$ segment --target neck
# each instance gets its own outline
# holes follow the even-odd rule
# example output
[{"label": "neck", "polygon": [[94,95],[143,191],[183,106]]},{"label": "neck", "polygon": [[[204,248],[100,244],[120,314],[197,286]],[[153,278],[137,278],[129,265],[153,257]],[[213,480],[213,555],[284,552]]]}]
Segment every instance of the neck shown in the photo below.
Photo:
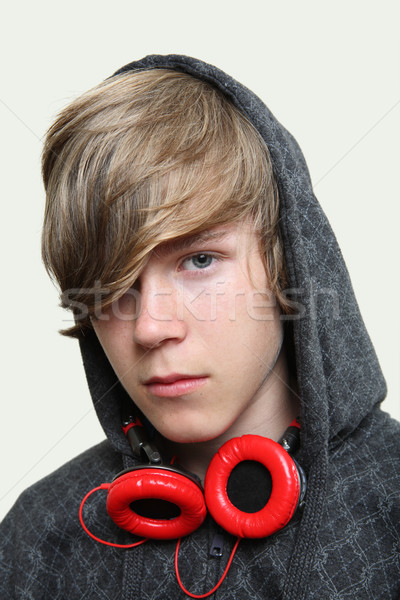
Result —
[{"label": "neck", "polygon": [[160,446],[166,456],[177,456],[181,465],[189,471],[197,475],[203,483],[207,468],[213,456],[227,440],[246,434],[260,435],[278,441],[281,437],[293,419],[299,415],[299,401],[296,389],[290,380],[286,359],[284,351],[282,351],[268,377],[241,416],[232,426],[216,438],[198,443],[189,443],[179,444],[162,438]]}]

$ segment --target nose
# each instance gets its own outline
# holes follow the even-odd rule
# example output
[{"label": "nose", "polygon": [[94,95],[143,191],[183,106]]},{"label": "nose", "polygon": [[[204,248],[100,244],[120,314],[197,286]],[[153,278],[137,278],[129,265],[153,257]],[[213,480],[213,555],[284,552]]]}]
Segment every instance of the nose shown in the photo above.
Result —
[{"label": "nose", "polygon": [[172,286],[163,287],[162,282],[158,281],[149,282],[142,280],[140,285],[139,306],[138,316],[135,322],[133,335],[135,343],[146,348],[153,348],[158,346],[167,341],[182,341],[186,335],[186,324],[180,316],[178,308],[180,296],[179,291]]}]

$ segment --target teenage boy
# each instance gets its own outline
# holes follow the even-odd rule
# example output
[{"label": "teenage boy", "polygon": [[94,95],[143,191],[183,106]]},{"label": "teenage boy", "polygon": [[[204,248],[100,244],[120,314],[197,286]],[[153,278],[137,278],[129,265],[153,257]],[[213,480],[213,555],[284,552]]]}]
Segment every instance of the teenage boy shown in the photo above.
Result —
[{"label": "teenage boy", "polygon": [[[42,161],[47,198],[42,250],[46,267],[59,284],[63,305],[73,310],[74,326],[63,333],[78,338],[94,405],[108,439],[71,462],[23,494],[2,525],[4,598],[176,598],[183,597],[258,598],[398,598],[400,591],[400,427],[378,408],[385,395],[385,384],[355,301],[345,266],[328,222],[314,197],[305,162],[295,141],[254,94],[214,67],[186,56],[151,56],[127,66],[67,107],[48,132]],[[150,538],[144,543],[132,534]],[[183,536],[181,549],[175,539]]]}]

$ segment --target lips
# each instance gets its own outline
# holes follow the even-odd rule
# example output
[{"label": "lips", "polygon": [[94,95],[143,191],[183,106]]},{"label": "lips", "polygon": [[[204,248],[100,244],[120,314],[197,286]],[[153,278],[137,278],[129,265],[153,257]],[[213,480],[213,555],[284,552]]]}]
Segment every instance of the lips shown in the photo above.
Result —
[{"label": "lips", "polygon": [[163,383],[167,384],[172,383],[176,381],[187,379],[191,379],[199,376],[193,375],[174,373],[173,373],[166,376],[155,376],[145,381],[145,385],[148,385],[154,383]]},{"label": "lips", "polygon": [[153,395],[163,397],[174,397],[192,393],[207,383],[208,376],[174,373],[163,376],[154,376],[145,381],[144,384],[148,390]]}]

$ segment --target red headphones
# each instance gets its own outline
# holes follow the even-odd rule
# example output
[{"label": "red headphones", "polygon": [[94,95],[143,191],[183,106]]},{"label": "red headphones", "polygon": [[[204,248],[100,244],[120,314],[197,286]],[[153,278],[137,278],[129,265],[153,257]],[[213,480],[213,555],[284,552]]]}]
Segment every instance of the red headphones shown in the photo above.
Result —
[{"label": "red headphones", "polygon": [[[135,455],[143,462],[139,466],[120,472],[110,484],[102,484],[102,488],[107,490],[107,512],[118,526],[138,536],[153,539],[173,539],[188,535],[199,527],[205,519],[208,510],[216,522],[233,535],[242,538],[260,538],[268,536],[283,528],[291,519],[296,509],[303,501],[306,485],[304,472],[289,453],[295,450],[299,442],[299,424],[295,420],[289,427],[279,443],[257,435],[245,435],[239,438],[233,438],[224,444],[210,462],[205,479],[204,492],[196,479],[174,464],[164,464],[158,451],[148,439],[140,420],[129,414],[123,417],[122,427]],[[233,504],[228,494],[228,482],[233,471],[242,461],[254,461],[264,466],[269,473],[272,481],[272,490],[264,507],[254,512],[245,512]]]},{"label": "red headphones", "polygon": [[[299,425],[297,421],[293,421],[279,442],[256,435],[245,435],[239,438],[233,438],[224,444],[210,462],[205,479],[204,492],[196,478],[174,464],[164,464],[158,451],[148,439],[144,428],[139,420],[128,411],[133,404],[129,402],[129,406],[122,419],[122,428],[130,444],[134,454],[141,462],[138,466],[119,472],[111,483],[104,483],[88,492],[81,502],[79,513],[81,525],[89,536],[105,545],[121,548],[130,548],[143,543],[148,539],[178,539],[175,552],[175,570],[178,583],[185,594],[196,599],[209,597],[220,587],[229,569],[241,538],[260,538],[268,536],[285,527],[295,513],[297,507],[302,505],[306,489],[306,479],[303,470],[290,455],[299,445]],[[208,593],[196,595],[188,591],[182,582],[178,567],[178,556],[181,537],[189,534],[197,529],[205,519],[208,510],[218,524],[237,538],[224,572],[219,581]],[[107,512],[116,525],[144,539],[128,544],[120,544],[102,540],[89,531],[83,520],[83,507],[90,495],[100,489],[107,490]],[[260,467],[269,474],[267,480],[260,478],[262,489],[271,488],[261,506],[247,510],[240,508],[242,491],[239,485],[239,495],[233,500],[230,481],[237,467],[248,473],[251,464]]]}]

